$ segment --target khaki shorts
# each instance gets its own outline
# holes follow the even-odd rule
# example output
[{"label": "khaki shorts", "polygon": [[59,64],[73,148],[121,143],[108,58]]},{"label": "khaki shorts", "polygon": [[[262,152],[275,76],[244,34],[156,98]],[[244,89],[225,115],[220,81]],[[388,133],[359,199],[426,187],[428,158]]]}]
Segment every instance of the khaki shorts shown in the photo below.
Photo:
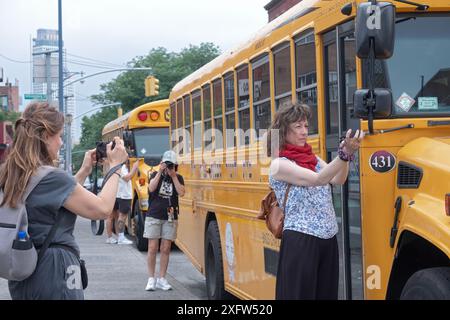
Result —
[{"label": "khaki shorts", "polygon": [[160,239],[160,238],[173,241],[176,239],[178,222],[177,220],[170,222],[167,220],[163,220],[157,219],[150,217],[146,217],[145,221],[145,225],[143,237],[149,239]]}]

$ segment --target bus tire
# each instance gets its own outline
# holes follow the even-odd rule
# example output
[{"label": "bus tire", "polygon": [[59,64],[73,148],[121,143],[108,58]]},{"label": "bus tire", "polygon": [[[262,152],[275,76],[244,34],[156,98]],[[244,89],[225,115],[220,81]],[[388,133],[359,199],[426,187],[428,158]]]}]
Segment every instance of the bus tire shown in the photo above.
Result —
[{"label": "bus tire", "polygon": [[145,224],[145,219],[143,216],[138,204],[136,202],[133,207],[133,213],[135,221],[135,243],[138,250],[142,252],[148,250],[148,239],[147,239],[143,237]]},{"label": "bus tire", "polygon": [[213,220],[208,225],[205,242],[205,271],[207,295],[209,300],[220,300],[227,299],[229,295],[224,288],[224,276],[222,254],[220,239],[220,235],[217,221]]},{"label": "bus tire", "polygon": [[438,267],[434,268],[424,269],[416,272],[408,279],[402,291],[400,299],[403,300],[450,300],[450,268],[446,267]]}]

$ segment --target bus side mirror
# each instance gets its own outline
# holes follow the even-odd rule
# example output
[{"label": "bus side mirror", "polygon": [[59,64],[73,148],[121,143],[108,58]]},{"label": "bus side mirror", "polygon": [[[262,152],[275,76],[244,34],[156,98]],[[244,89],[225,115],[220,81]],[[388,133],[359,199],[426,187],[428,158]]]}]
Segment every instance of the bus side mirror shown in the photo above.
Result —
[{"label": "bus side mirror", "polygon": [[[391,116],[392,112],[392,94],[391,90],[387,89],[382,89],[378,88],[374,90],[374,100],[373,117],[376,119],[387,118]],[[370,89],[361,89],[355,91],[354,96],[354,117],[362,119],[368,119],[369,113],[368,105],[370,102]]]},{"label": "bus side mirror", "polygon": [[379,2],[375,4],[368,2],[364,2],[359,5],[357,10],[355,35],[356,37],[356,52],[358,57],[362,59],[368,58],[372,47],[374,48],[375,54],[375,59],[387,59],[391,57],[394,51],[395,29],[395,20],[396,12],[395,7],[393,4],[386,2]]},{"label": "bus side mirror", "polygon": [[131,149],[131,150],[135,150],[133,135],[132,131],[128,130],[125,130],[123,133],[123,138],[125,147]]}]

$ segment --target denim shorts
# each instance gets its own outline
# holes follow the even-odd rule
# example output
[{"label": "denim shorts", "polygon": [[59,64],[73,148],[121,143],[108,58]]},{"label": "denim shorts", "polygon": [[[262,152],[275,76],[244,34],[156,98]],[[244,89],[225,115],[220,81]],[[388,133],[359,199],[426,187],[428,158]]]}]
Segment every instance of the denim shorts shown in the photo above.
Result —
[{"label": "denim shorts", "polygon": [[146,217],[143,237],[150,239],[160,239],[160,238],[173,241],[176,239],[178,222],[177,220],[170,222],[167,220],[163,220],[157,219],[150,217]]}]

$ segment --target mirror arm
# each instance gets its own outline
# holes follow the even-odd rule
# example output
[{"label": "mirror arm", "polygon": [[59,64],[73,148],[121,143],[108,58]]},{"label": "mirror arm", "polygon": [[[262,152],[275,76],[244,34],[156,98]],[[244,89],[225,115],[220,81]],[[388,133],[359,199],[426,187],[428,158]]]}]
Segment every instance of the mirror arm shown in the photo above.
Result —
[{"label": "mirror arm", "polygon": [[405,0],[394,0],[394,1],[402,3],[411,5],[416,6],[416,9],[420,11],[425,11],[429,9],[430,7],[429,5],[425,5],[409,1]]},{"label": "mirror arm", "polygon": [[368,109],[368,122],[369,132],[370,134],[374,134],[373,126],[374,116],[374,109],[376,105],[376,100],[373,82],[375,76],[374,72],[375,66],[375,52],[374,39],[372,38],[369,45],[370,46],[369,61],[370,74],[369,81],[369,90],[366,104]]}]

